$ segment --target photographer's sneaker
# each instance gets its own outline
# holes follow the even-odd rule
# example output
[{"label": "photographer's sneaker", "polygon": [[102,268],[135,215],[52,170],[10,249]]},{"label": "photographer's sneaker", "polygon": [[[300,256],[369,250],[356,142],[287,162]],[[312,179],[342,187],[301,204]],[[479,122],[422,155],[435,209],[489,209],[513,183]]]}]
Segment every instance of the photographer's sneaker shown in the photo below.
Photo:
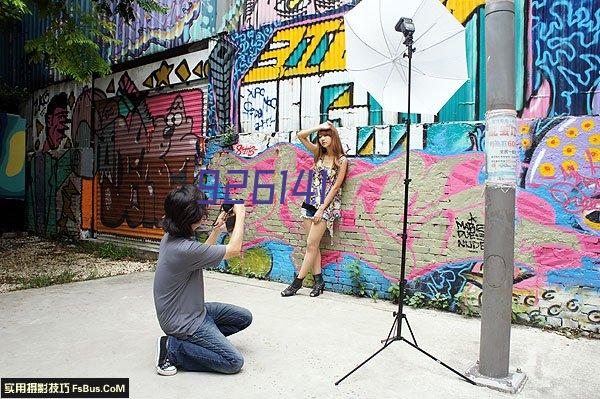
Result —
[{"label": "photographer's sneaker", "polygon": [[171,364],[167,356],[167,344],[168,336],[163,336],[158,338],[157,343],[156,366],[156,370],[158,374],[166,376],[170,376],[177,373],[177,368]]}]

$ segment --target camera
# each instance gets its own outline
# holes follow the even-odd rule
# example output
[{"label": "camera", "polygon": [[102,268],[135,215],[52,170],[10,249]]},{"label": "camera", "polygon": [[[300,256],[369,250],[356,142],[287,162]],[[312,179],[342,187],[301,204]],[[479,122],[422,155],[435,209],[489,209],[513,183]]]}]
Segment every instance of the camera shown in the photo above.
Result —
[{"label": "camera", "polygon": [[231,234],[234,228],[236,220],[236,216],[233,212],[233,204],[222,204],[221,207],[221,211],[226,212],[227,214],[225,222],[227,232]]}]

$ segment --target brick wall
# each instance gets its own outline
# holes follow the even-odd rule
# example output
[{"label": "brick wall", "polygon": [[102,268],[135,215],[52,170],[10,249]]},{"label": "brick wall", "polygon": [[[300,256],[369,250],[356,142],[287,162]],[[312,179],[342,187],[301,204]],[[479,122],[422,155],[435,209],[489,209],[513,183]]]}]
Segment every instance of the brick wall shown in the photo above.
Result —
[{"label": "brick wall", "polygon": [[[519,121],[522,166],[517,193],[514,294],[514,319],[528,324],[574,328],[598,334],[600,323],[600,243],[598,165],[600,154],[599,117],[561,117],[560,118]],[[426,143],[423,150],[411,151],[411,173],[407,267],[409,303],[416,306],[430,306],[468,314],[478,314],[481,293],[484,234],[485,129],[482,123],[447,123],[422,126]],[[387,298],[391,298],[400,270],[404,166],[403,137],[387,156],[352,156],[342,195],[342,219],[336,227],[333,239],[326,233],[321,246],[323,272],[327,290]],[[234,195],[251,203],[268,198],[268,189],[254,189],[256,170],[275,170],[271,178],[261,178],[262,184],[274,184],[273,203],[249,206],[244,259],[220,265],[226,271],[289,283],[301,265],[306,245],[300,213],[302,198],[290,195],[301,170],[309,170],[312,157],[297,143],[277,142],[251,157],[242,157],[233,152],[213,150],[207,169],[219,170],[222,184],[236,180],[227,170],[243,169],[249,171],[247,188]],[[282,171],[287,171],[286,193],[281,204]],[[305,176],[300,188],[307,185]]]}]

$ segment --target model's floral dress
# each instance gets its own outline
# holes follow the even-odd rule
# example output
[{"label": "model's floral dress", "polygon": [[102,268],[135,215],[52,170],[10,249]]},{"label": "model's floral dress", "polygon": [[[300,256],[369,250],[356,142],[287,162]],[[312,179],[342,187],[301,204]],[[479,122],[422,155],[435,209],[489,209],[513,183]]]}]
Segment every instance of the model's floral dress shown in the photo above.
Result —
[{"label": "model's floral dress", "polygon": [[[339,170],[335,165],[331,168],[324,165],[323,157],[318,159],[313,168],[312,194],[310,198],[309,204],[318,208],[322,203],[337,180]],[[323,218],[326,222],[330,234],[333,238],[333,226],[335,221],[341,218],[341,202],[342,188],[340,187],[333,199],[324,211]],[[337,163],[338,165],[342,164],[346,157],[342,156]],[[312,216],[307,215],[305,209],[303,209],[303,216],[312,219]],[[325,178],[325,193],[321,195],[324,180]]]}]

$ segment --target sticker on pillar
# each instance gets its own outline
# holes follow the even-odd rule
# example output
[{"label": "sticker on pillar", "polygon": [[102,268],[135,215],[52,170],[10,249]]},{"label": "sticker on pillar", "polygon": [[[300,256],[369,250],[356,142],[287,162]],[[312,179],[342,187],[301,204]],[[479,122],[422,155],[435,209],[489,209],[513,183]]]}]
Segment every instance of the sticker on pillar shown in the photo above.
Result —
[{"label": "sticker on pillar", "polygon": [[487,174],[486,185],[515,186],[517,177],[517,162],[518,158],[517,141],[516,111],[512,110],[493,110],[486,113],[486,162]]}]

